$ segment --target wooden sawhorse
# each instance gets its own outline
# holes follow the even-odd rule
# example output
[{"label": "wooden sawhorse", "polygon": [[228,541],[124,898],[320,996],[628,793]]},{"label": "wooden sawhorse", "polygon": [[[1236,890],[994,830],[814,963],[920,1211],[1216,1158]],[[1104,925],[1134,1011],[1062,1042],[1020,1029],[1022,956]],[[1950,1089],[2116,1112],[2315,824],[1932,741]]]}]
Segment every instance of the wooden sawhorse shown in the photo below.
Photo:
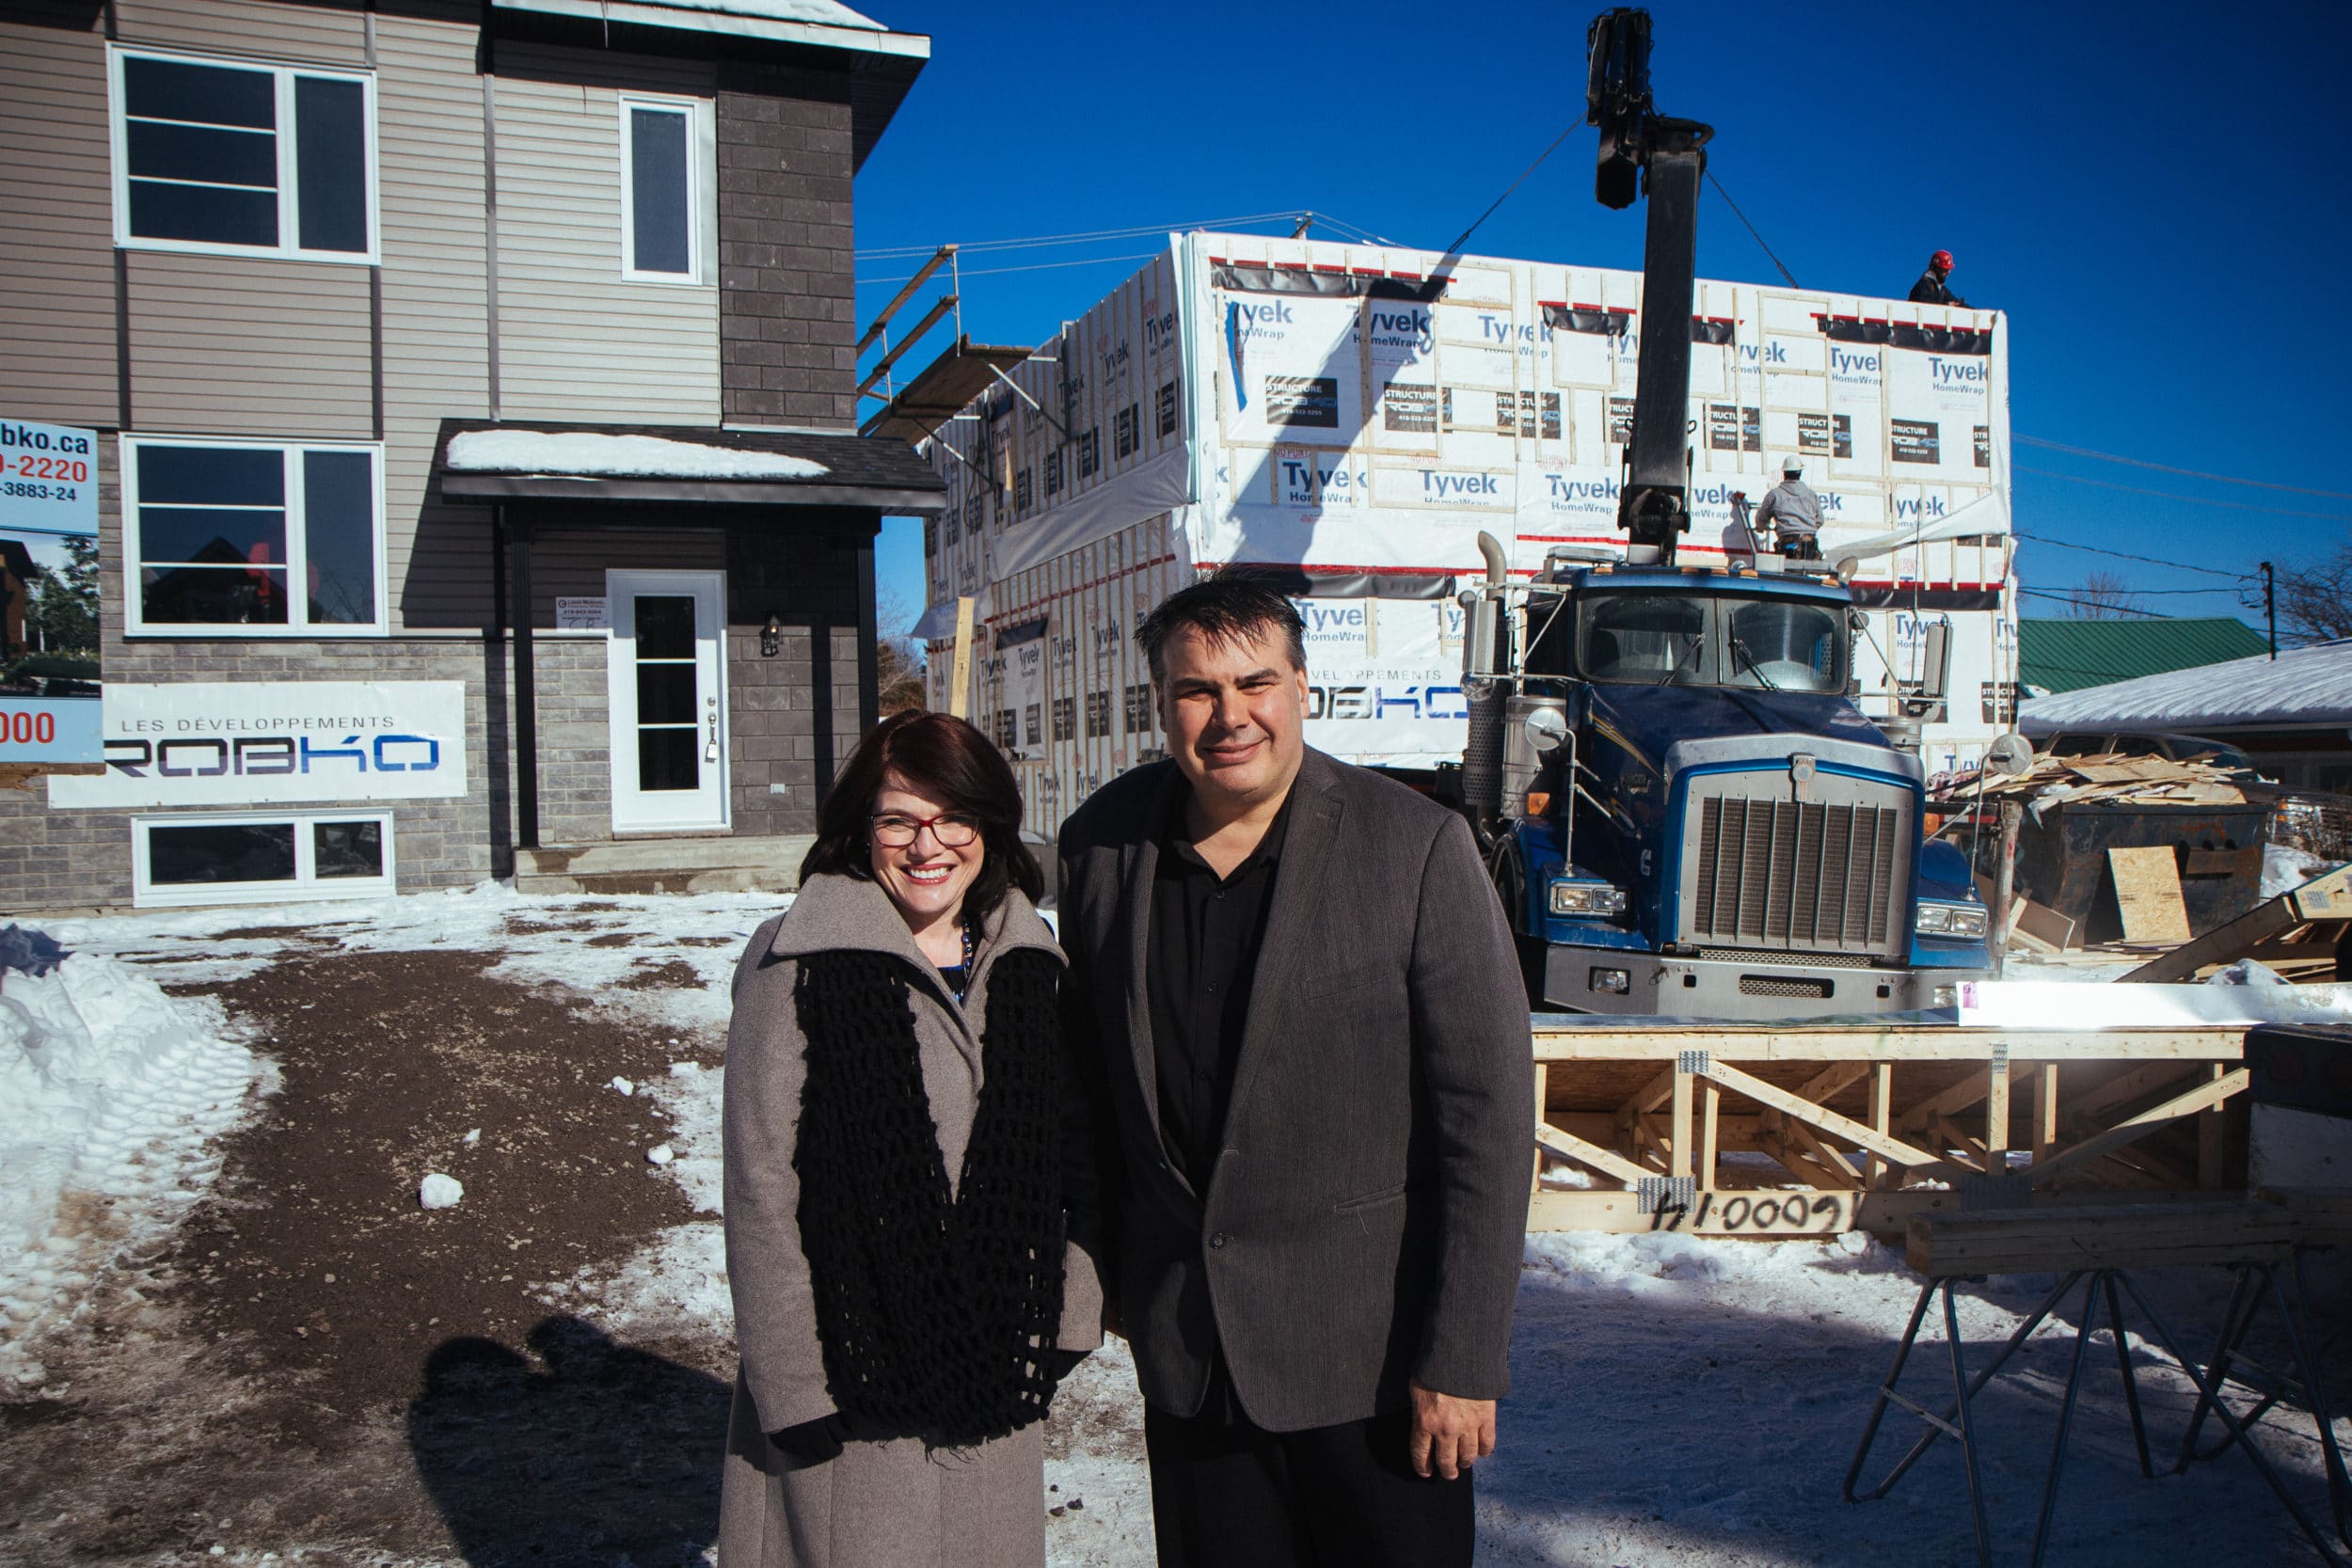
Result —
[{"label": "wooden sawhorse", "polygon": [[[1937,1440],[1951,1435],[1961,1446],[1980,1568],[1992,1568],[1994,1560],[1972,1402],[2048,1315],[2080,1286],[2081,1310],[2028,1559],[2038,1568],[2048,1545],[2069,1430],[2091,1337],[2103,1315],[2111,1333],[2143,1476],[2155,1473],[2123,1329],[2122,1297],[2129,1296],[2158,1343],[2198,1388],[2200,1418],[2209,1410],[2245,1451],[2325,1562],[2338,1568],[2347,1560],[2334,1551],[2260,1449],[2246,1438],[2246,1424],[2217,1398],[2217,1380],[2184,1354],[2178,1338],[2130,1276],[2134,1268],[2200,1263],[2272,1269],[2292,1259],[2298,1223],[2286,1208],[2269,1203],[2221,1201],[2091,1207],[2073,1205],[1914,1217],[1908,1235],[1908,1260],[1926,1279],[1842,1484],[1848,1502],[1883,1498]],[[1960,1282],[2005,1273],[2056,1273],[2062,1276],[1990,1360],[1972,1374],[1967,1367],[1953,1290]],[[1939,1413],[1899,1393],[1897,1386],[1930,1307],[1940,1291],[1952,1380],[1953,1399]],[[1924,1419],[1929,1428],[1870,1491],[1856,1489],[1890,1402]],[[2288,1326],[2312,1386],[2298,1328]],[[2321,1410],[2321,1429],[2332,1449],[2332,1433]]]}]

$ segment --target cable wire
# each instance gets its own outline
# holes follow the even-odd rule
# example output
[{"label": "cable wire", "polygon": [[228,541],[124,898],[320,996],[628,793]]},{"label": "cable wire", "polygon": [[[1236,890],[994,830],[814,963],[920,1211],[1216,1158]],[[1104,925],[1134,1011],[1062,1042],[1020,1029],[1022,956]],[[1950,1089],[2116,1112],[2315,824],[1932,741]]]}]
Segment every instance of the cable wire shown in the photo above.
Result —
[{"label": "cable wire", "polygon": [[2094,609],[2117,615],[2128,614],[2150,618],[2171,619],[2155,611],[2146,610],[2117,603],[2048,591],[2020,588],[2021,595]]},{"label": "cable wire", "polygon": [[1551,154],[1578,127],[1585,123],[1581,118],[1569,124],[1554,140],[1463,232],[1445,247],[1443,254],[1449,256],[1459,255],[1462,246],[1475,231]]},{"label": "cable wire", "polygon": [[2215,482],[2290,492],[2329,499],[2352,499],[2352,492],[2338,492],[2241,478],[2174,467],[2065,444],[2024,434],[2014,434],[2011,438],[2018,443],[2074,455]]},{"label": "cable wire", "polygon": [[2241,583],[2251,580],[2251,574],[2227,572],[2217,569],[2164,561],[2160,559],[2088,546],[2012,530],[2013,537],[2036,543],[2219,578]]},{"label": "cable wire", "polygon": [[1706,178],[1740,221],[1756,242],[1792,290],[1801,287],[1797,280],[1730,197],[1710,167],[1706,172]]},{"label": "cable wire", "polygon": [[2209,499],[2088,478],[2013,463],[2014,471],[2081,484],[2154,498],[2188,505],[2352,523],[2352,514],[2317,512]]},{"label": "cable wire", "polygon": [[[1042,270],[1049,270],[1154,259],[1166,253],[1161,251],[992,268],[964,268],[960,272],[962,277]],[[857,287],[903,282],[914,275],[857,279]]]},{"label": "cable wire", "polygon": [[[987,240],[960,244],[959,251],[967,253],[1077,244],[1094,241],[1277,220],[1294,220],[1301,214],[1296,209],[1176,223],[1158,223],[1054,235],[1011,239]],[[877,247],[854,252],[856,260],[870,261],[930,256],[939,248],[935,244]]]}]

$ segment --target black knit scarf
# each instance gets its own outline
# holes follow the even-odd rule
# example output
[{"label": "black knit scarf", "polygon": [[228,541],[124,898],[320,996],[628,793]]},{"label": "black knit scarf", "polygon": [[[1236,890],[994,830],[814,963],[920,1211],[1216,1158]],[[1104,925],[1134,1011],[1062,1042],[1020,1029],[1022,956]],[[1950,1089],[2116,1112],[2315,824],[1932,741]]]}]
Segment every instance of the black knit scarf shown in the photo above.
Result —
[{"label": "black knit scarf", "polygon": [[1043,1418],[1054,1389],[1055,1338],[1063,1291],[1059,1139],[1058,964],[1044,952],[1015,948],[992,960],[981,1039],[984,1076],[960,1181],[951,1191],[924,1085],[905,961],[876,952],[829,952],[803,958],[794,994],[807,1066],[793,1164],[800,1180],[799,1227],[812,1278],[817,1323],[830,1393],[857,1436],[918,1436],[930,1447],[964,1447],[1007,1434]]}]

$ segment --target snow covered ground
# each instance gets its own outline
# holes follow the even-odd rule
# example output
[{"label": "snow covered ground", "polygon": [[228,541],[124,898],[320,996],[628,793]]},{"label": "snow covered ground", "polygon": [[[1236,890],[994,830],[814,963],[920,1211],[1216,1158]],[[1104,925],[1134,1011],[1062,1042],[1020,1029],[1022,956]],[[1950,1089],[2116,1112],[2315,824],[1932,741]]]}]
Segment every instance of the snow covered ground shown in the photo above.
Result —
[{"label": "snow covered ground", "polygon": [[[627,1341],[725,1343],[729,1311],[718,1220],[720,1073],[698,1067],[688,1045],[723,1033],[729,975],[745,938],[778,904],[764,895],[542,900],[490,887],[377,904],[168,912],[56,924],[50,931],[78,955],[52,978],[0,983],[0,1310],[8,1316],[0,1370],[37,1388],[40,1343],[68,1333],[114,1257],[170,1224],[216,1173],[205,1150],[272,1077],[214,1003],[168,998],[154,984],[251,975],[321,937],[347,952],[447,949],[498,955],[490,975],[579,993],[674,1033],[674,1065],[627,1085],[675,1156],[647,1180],[677,1182],[696,1212],[636,1255],[545,1284],[544,1302]],[[1549,1234],[1528,1239],[1501,1449],[1479,1471],[1481,1562],[1640,1568],[1762,1568],[1974,1561],[1956,1456],[1945,1443],[1886,1502],[1841,1503],[1838,1481],[1920,1284],[1897,1253],[1861,1235],[1771,1244],[1665,1235]],[[2137,1476],[2110,1349],[2098,1343],[2070,1447],[2055,1563],[2116,1565],[2200,1560],[2315,1562],[2241,1455],[2153,1481]],[[1049,1432],[1048,1548],[1057,1568],[1141,1568],[1152,1559],[1133,1366],[1116,1343],[1083,1365],[1059,1396]],[[2070,1343],[2052,1335],[1984,1400],[1995,1524],[2022,1556]],[[1962,1292],[1962,1326],[1977,1355],[2007,1335],[2051,1281],[2004,1277]],[[2130,1341],[2160,1449],[2178,1435],[2188,1386],[2139,1340]],[[2323,1508],[2317,1443],[2274,1416],[2261,1442],[2301,1496]],[[2157,1299],[2201,1347],[2219,1306],[2212,1279],[2168,1274]],[[696,986],[626,988],[653,935],[684,946]],[[1939,1346],[1924,1346],[1905,1382],[1914,1398],[1939,1404],[1949,1387]],[[364,1560],[303,1554],[299,1541],[233,1543],[216,1561]],[[1890,1419],[1879,1467],[1920,1429],[1899,1411]],[[2326,1276],[2343,1302],[2344,1270]]]},{"label": "snow covered ground", "polygon": [[40,977],[11,972],[0,989],[0,1389],[38,1385],[44,1373],[36,1347],[72,1318],[94,1276],[116,1259],[155,1241],[198,1197],[219,1167],[205,1146],[232,1123],[263,1069],[250,1051],[224,1036],[217,1009],[176,1004],[133,966],[106,957],[81,954]]}]

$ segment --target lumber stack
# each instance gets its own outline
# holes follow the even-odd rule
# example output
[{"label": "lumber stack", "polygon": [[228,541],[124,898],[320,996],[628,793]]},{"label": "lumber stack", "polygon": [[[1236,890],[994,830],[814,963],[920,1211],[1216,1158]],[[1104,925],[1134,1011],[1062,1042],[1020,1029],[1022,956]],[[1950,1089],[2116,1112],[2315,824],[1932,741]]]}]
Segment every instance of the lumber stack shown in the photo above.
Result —
[{"label": "lumber stack", "polygon": [[2305,1233],[2307,1222],[2285,1205],[2250,1200],[2007,1209],[1953,1214],[1917,1213],[1911,1219],[1906,1240],[1909,1266],[1930,1277],[2270,1260],[2285,1258]]},{"label": "lumber stack", "polygon": [[1940,803],[1972,806],[1979,798],[1987,803],[2014,800],[2026,802],[2030,813],[2059,803],[2080,804],[2228,806],[2248,804],[2242,771],[2202,762],[2110,753],[2097,756],[2061,757],[2040,756],[2025,773],[1981,775],[1975,769],[1957,771],[1936,793]]}]

